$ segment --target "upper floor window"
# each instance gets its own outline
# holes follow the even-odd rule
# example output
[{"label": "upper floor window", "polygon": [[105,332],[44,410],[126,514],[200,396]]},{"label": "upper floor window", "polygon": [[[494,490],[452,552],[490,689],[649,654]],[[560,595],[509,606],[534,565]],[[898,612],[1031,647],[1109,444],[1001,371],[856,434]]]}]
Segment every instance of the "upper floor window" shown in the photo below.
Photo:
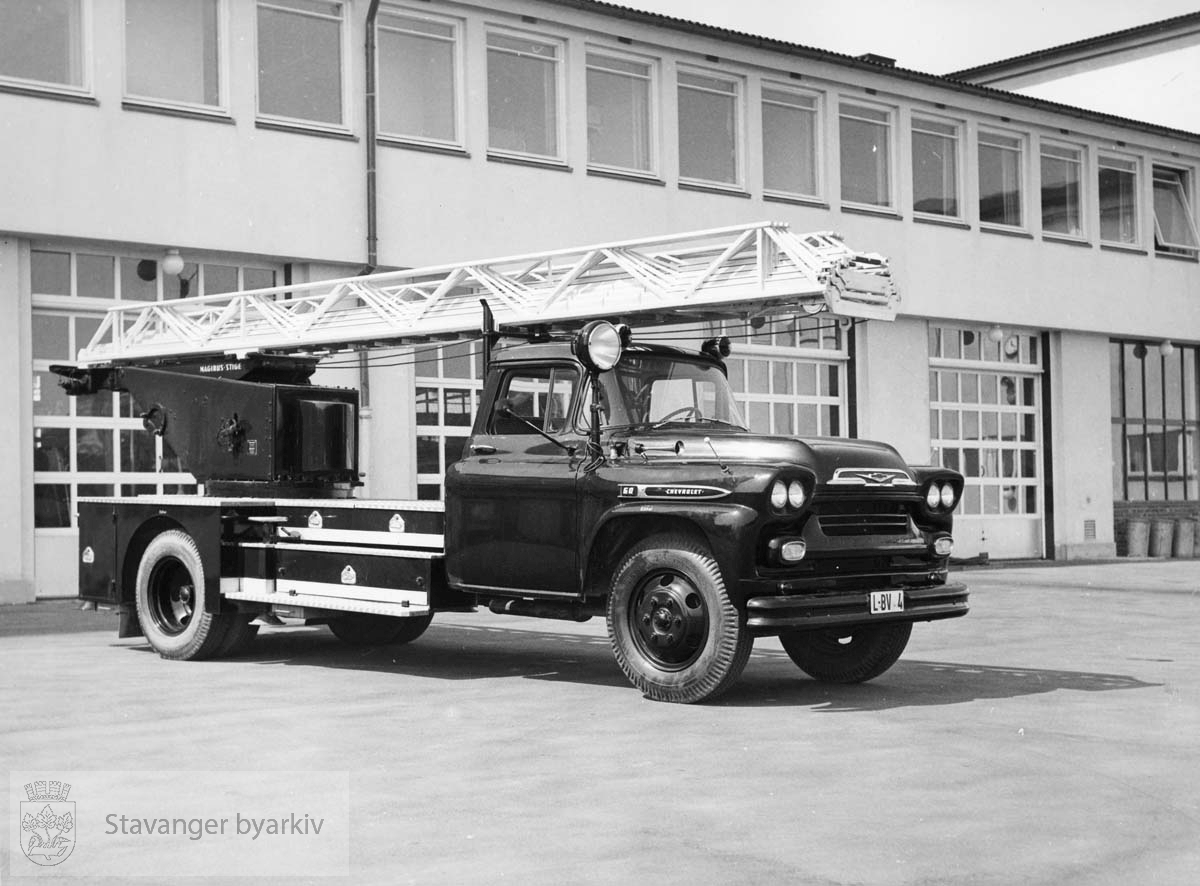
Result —
[{"label": "upper floor window", "polygon": [[460,143],[459,56],[459,24],[450,20],[432,19],[382,10],[378,19],[379,123],[381,133],[409,138],[450,143]]},{"label": "upper floor window", "polygon": [[1137,165],[1135,160],[1101,154],[1098,160],[1098,185],[1100,220],[1100,239],[1106,242],[1132,245],[1138,243],[1138,212]]},{"label": "upper floor window", "polygon": [[489,148],[547,158],[560,158],[562,141],[560,103],[561,47],[559,43],[534,37],[493,31],[487,34],[488,110]]},{"label": "upper floor window", "polygon": [[215,106],[221,104],[219,66],[219,0],[125,0],[125,31],[126,93],[132,96],[196,105]]},{"label": "upper floor window", "polygon": [[1023,227],[1022,192],[1023,141],[1019,137],[980,131],[978,142],[979,211],[980,223],[1012,227]]},{"label": "upper floor window", "polygon": [[840,107],[841,196],[843,201],[879,207],[891,207],[893,203],[891,189],[891,114],[888,110],[843,102]]},{"label": "upper floor window", "polygon": [[258,109],[260,114],[335,126],[344,125],[342,72],[344,3],[325,0],[261,0],[258,4],[258,57],[259,79]]},{"label": "upper floor window", "polygon": [[764,187],[769,192],[814,197],[819,195],[818,171],[818,98],[814,95],[764,83],[762,91],[763,165]]},{"label": "upper floor window", "polygon": [[956,218],[960,216],[959,199],[959,126],[951,122],[913,116],[912,125],[913,210],[918,213]]},{"label": "upper floor window", "polygon": [[1184,170],[1153,166],[1153,185],[1156,249],[1160,252],[1195,256],[1200,243],[1190,201],[1190,175]]},{"label": "upper floor window", "polygon": [[1042,228],[1044,232],[1079,237],[1083,235],[1081,204],[1082,152],[1080,148],[1044,143],[1041,147],[1041,196]]},{"label": "upper floor window", "polygon": [[20,1],[0,3],[0,77],[82,89],[86,87],[84,58],[85,39],[83,20],[82,0],[41,0],[37,2]]},{"label": "upper floor window", "polygon": [[741,114],[741,84],[738,80],[698,71],[680,70],[678,74],[678,120],[680,176],[685,179],[718,184],[737,185],[741,183],[739,134]]},{"label": "upper floor window", "polygon": [[654,171],[653,67],[648,62],[597,52],[588,52],[586,58],[587,69],[588,157],[589,164],[650,173]]}]

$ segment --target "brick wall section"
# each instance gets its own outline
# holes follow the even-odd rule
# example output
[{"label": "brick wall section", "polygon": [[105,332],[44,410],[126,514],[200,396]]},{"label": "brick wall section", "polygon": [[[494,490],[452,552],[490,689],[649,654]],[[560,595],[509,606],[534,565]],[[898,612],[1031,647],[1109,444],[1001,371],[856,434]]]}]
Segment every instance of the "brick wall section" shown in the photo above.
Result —
[{"label": "brick wall section", "polygon": [[1152,525],[1155,521],[1164,520],[1178,521],[1183,520],[1200,521],[1200,501],[1138,501],[1136,502],[1114,502],[1114,530],[1118,556],[1126,556],[1128,552],[1127,548],[1126,527],[1129,522],[1135,520],[1142,520]]}]

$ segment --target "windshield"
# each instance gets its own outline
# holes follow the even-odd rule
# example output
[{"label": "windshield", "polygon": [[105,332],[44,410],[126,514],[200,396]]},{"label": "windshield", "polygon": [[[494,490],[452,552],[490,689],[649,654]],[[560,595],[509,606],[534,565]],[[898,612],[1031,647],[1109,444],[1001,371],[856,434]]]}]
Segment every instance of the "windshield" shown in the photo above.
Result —
[{"label": "windshield", "polygon": [[690,361],[664,354],[636,354],[627,352],[615,369],[602,375],[602,425],[609,428],[627,426],[664,426],[670,424],[692,424],[725,425],[744,429],[745,425],[724,373],[714,365]]}]

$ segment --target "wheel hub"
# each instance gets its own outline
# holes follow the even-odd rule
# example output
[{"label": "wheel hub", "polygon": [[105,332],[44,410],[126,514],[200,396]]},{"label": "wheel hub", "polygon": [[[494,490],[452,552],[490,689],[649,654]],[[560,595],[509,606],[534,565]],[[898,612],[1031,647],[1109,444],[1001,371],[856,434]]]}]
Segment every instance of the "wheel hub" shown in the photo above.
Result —
[{"label": "wheel hub", "polygon": [[195,588],[185,567],[178,561],[172,558],[160,564],[151,577],[150,599],[151,615],[160,630],[169,635],[177,635],[186,629],[193,615],[196,596]]},{"label": "wheel hub", "polygon": [[644,585],[640,594],[636,596],[633,617],[635,635],[644,653],[659,664],[668,667],[681,667],[693,660],[703,645],[708,626],[708,617],[700,594],[683,576],[671,573],[651,577]]}]

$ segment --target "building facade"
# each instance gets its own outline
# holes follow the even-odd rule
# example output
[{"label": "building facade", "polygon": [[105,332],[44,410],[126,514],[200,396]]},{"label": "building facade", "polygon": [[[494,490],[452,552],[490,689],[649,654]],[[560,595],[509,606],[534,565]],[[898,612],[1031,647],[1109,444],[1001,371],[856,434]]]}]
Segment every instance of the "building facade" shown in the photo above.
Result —
[{"label": "building facade", "polygon": [[[955,537],[959,556],[1097,558],[1116,553],[1122,507],[1198,515],[1200,272],[1195,214],[1200,135],[852,58],[583,0],[510,0],[497,4],[347,0],[48,0],[0,5],[0,333],[12,382],[0,395],[15,430],[0,442],[7,495],[0,506],[0,599],[10,602],[75,593],[74,500],[84,495],[196,489],[169,449],[140,430],[139,407],[120,394],[87,402],[62,396],[48,367],[71,359],[115,300],[154,300],[342,276],[370,267],[411,267],[773,219],[799,230],[837,230],[856,248],[888,255],[903,298],[899,320],[851,323],[820,315],[724,330],[736,341],[729,371],[753,428],[762,432],[867,436],[892,442],[910,462],[948,464],[968,477]],[[478,344],[470,341],[372,356],[371,363],[331,358],[321,381],[364,387],[365,496],[437,498],[442,470],[460,452],[480,390]]]}]

